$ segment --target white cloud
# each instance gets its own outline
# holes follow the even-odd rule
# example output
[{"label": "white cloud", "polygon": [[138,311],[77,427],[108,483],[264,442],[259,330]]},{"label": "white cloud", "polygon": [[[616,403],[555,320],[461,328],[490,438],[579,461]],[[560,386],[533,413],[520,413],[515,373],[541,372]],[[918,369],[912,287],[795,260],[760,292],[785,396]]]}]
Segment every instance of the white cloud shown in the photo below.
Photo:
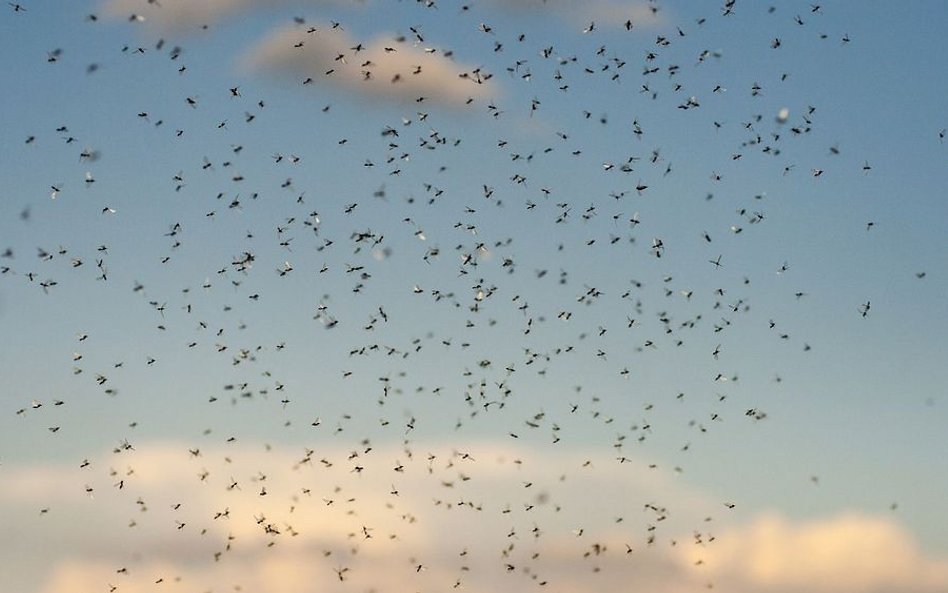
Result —
[{"label": "white cloud", "polygon": [[[156,1],[142,0],[103,0],[103,12],[108,16],[118,19],[130,19],[137,16],[149,29],[165,34],[187,30],[191,28],[215,24],[227,18],[256,10],[271,10],[293,3],[288,0],[160,0]],[[310,0],[310,4],[343,4],[360,5],[364,3],[359,0]]]},{"label": "white cloud", "polygon": [[[106,15],[120,19],[130,18],[134,15],[143,18],[146,25],[155,30],[165,33],[206,25],[212,25],[226,18],[259,9],[269,10],[292,3],[287,0],[161,0],[154,2],[146,0],[103,0],[103,10]],[[563,19],[584,27],[591,21],[602,27],[622,27],[628,19],[636,26],[651,27],[664,23],[663,11],[652,9],[657,6],[638,0],[488,0],[484,6],[501,14],[508,11],[542,11],[557,15]],[[310,0],[309,4],[341,4],[359,6],[367,4],[368,0]]]},{"label": "white cloud", "polygon": [[146,25],[163,32],[197,26],[213,24],[227,16],[254,8],[277,4],[280,0],[203,0],[199,1],[185,0],[161,0],[157,2],[148,2],[144,0],[106,0],[103,6],[105,14],[115,18],[125,18],[140,17]]},{"label": "white cloud", "polygon": [[554,14],[579,28],[585,28],[593,21],[597,27],[623,27],[627,21],[631,21],[634,27],[654,27],[665,23],[664,13],[660,10],[653,10],[653,5],[637,0],[489,0],[488,5],[497,10],[547,12]]},{"label": "white cloud", "polygon": [[490,75],[474,66],[459,64],[436,48],[429,49],[393,40],[380,39],[362,44],[342,30],[328,25],[316,24],[314,33],[308,33],[310,27],[287,26],[273,31],[244,57],[243,64],[253,71],[275,71],[293,75],[301,82],[308,80],[314,85],[336,85],[361,94],[383,96],[413,101],[419,98],[457,106],[464,105],[468,100],[492,96],[497,88]]}]

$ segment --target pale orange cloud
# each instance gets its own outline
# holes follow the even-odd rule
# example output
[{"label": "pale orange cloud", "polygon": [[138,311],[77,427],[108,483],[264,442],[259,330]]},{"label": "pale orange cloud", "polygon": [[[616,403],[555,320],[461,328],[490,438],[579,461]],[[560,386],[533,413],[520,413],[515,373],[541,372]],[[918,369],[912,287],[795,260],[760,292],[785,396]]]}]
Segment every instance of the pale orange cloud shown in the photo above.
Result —
[{"label": "pale orange cloud", "polygon": [[737,591],[864,593],[888,591],[937,593],[948,590],[948,559],[928,558],[919,548],[911,535],[891,517],[850,513],[823,519],[796,523],[776,514],[763,515],[745,526],[720,533],[714,545],[703,548],[690,547],[683,555],[689,564],[700,562],[709,579]]},{"label": "pale orange cloud", "polygon": [[408,592],[420,590],[451,590],[460,579],[464,591],[522,590],[544,581],[561,593],[639,589],[663,593],[699,589],[710,583],[734,593],[872,593],[897,590],[903,593],[934,593],[948,590],[948,559],[929,558],[894,517],[848,514],[800,523],[770,513],[742,525],[727,524],[719,500],[710,500],[669,470],[653,469],[632,454],[617,461],[613,451],[535,449],[503,443],[472,441],[348,447],[324,444],[311,449],[246,443],[203,447],[171,442],[136,442],[135,450],[102,454],[84,467],[54,465],[28,467],[6,466],[0,486],[0,521],[18,536],[16,547],[0,558],[0,572],[18,574],[12,585],[24,593],[52,593],[67,590],[106,590],[116,584],[122,593],[273,590],[290,593],[343,590]]},{"label": "pale orange cloud", "polygon": [[[561,455],[502,444],[477,442],[346,448],[334,446],[312,450],[247,444],[196,449],[181,443],[136,443],[134,451],[101,455],[82,469],[75,466],[6,467],[6,480],[0,483],[0,521],[18,533],[23,550],[43,548],[43,554],[24,554],[16,589],[25,593],[51,593],[66,590],[107,590],[111,583],[124,592],[164,591],[277,590],[287,593],[341,589],[392,591],[449,590],[460,580],[466,591],[489,592],[546,580],[565,593],[584,591],[592,581],[610,590],[631,579],[662,591],[689,578],[668,553],[667,540],[650,548],[645,543],[645,524],[654,514],[641,512],[642,501],[662,499],[682,517],[694,522],[702,502],[672,475],[646,470],[647,464],[630,458],[620,469],[611,451],[565,452]],[[0,572],[12,570],[0,560]]]}]

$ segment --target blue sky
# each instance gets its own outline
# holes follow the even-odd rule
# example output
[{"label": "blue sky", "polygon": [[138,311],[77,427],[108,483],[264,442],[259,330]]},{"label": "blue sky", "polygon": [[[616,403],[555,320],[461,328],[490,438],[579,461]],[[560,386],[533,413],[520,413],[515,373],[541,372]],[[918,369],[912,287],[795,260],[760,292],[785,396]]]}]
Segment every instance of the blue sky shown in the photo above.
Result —
[{"label": "blue sky", "polygon": [[[285,514],[298,482],[292,461],[308,448],[335,460],[333,481],[361,495],[349,505],[406,538],[406,549],[364,546],[367,556],[399,573],[413,556],[426,568],[391,579],[392,590],[451,586],[456,570],[437,550],[471,547],[483,559],[504,544],[508,524],[551,532],[536,544],[562,591],[595,590],[628,580],[622,543],[648,551],[648,503],[674,509],[654,548],[634,560],[634,572],[655,591],[702,587],[708,580],[735,590],[940,591],[948,584],[945,514],[937,511],[948,492],[944,354],[948,350],[944,5],[929,3],[737,3],[732,8],[689,2],[261,2],[216,0],[200,7],[181,1],[6,5],[0,17],[0,47],[6,60],[0,130],[0,499],[23,544],[6,542],[19,591],[52,591],[64,583],[103,587],[109,578],[131,591],[156,590],[153,574],[178,571],[162,587],[269,586],[266,574],[288,568],[342,589],[376,586],[345,547],[358,512],[333,519],[326,539],[306,539],[283,556],[267,555],[253,514]],[[483,520],[458,519],[455,534],[484,529],[482,537],[421,537],[385,523],[407,505],[423,526],[454,521],[432,502],[469,458],[479,459],[478,479],[458,482],[455,496],[483,499]],[[224,497],[248,514],[243,561],[215,567],[208,538],[198,535]],[[176,527],[166,506],[141,530],[126,528],[137,497],[193,500],[188,529]],[[563,507],[539,520],[519,505],[531,476]],[[470,589],[489,590],[512,585],[502,566],[473,571]],[[255,480],[261,472],[277,483],[265,506],[254,488],[227,489],[226,479]],[[586,545],[598,538],[611,544],[601,571],[589,573]],[[80,518],[108,525],[94,554],[76,549],[93,527]],[[708,516],[721,534],[714,545],[677,544],[705,530]],[[214,478],[219,498],[204,497],[195,476],[202,462]],[[311,548],[335,547],[324,567],[302,569]],[[33,547],[57,538],[45,570]],[[302,520],[308,527],[330,519],[310,504]],[[195,546],[192,563],[167,552],[169,546]],[[516,578],[528,578],[543,562],[519,561]],[[287,591],[306,590],[301,581],[277,581]]]}]

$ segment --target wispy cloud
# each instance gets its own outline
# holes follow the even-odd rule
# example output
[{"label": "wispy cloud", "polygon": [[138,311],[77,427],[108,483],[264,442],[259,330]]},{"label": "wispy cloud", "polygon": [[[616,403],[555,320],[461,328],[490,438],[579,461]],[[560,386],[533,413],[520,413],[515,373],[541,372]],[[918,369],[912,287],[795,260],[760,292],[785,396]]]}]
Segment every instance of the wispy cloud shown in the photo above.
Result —
[{"label": "wispy cloud", "polygon": [[291,75],[302,85],[332,85],[365,95],[387,97],[410,101],[429,101],[458,106],[465,105],[469,100],[494,96],[498,88],[491,75],[475,66],[458,63],[437,48],[427,48],[391,39],[378,39],[363,43],[353,38],[343,30],[329,25],[318,24],[305,27],[288,26],[274,30],[244,56],[242,63],[255,72],[280,72]]}]

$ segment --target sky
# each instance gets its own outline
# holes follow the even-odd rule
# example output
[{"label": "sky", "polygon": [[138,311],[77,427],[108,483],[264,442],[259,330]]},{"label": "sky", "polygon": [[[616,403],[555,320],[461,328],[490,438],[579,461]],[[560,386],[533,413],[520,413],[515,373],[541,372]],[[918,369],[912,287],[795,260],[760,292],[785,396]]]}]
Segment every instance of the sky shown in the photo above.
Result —
[{"label": "sky", "polygon": [[948,590],[948,463],[943,452],[948,421],[948,295],[947,116],[943,3],[756,2],[263,0],[44,2],[25,0],[0,9],[0,47],[6,64],[0,94],[0,523],[0,571],[9,587],[28,593],[120,591],[554,591],[566,593],[643,588],[661,591],[928,593]]}]

